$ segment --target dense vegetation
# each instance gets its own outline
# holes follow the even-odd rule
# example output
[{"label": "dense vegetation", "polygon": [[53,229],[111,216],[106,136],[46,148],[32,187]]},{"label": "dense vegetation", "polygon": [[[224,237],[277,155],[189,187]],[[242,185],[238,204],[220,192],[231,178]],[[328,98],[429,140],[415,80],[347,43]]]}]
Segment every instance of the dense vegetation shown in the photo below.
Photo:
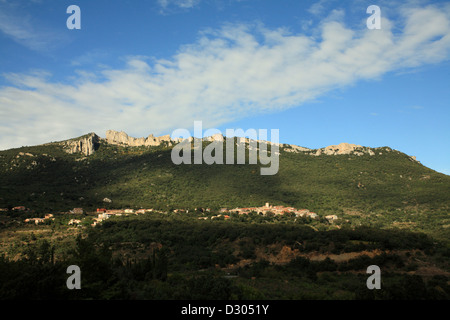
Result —
[{"label": "dense vegetation", "polygon": [[[444,247],[435,246],[430,238],[424,235],[400,230],[382,231],[366,227],[344,230],[315,231],[306,225],[294,223],[251,223],[239,221],[206,221],[175,214],[154,214],[146,216],[115,218],[87,232],[87,237],[78,236],[63,254],[54,252],[58,242],[40,238],[29,239],[19,259],[0,258],[0,299],[241,299],[450,299],[450,288],[447,276],[439,275],[425,277],[407,274],[417,269],[417,259],[430,260],[447,268],[450,251]],[[384,252],[372,257],[364,254],[338,263],[330,259],[313,260],[308,257],[308,253],[331,252],[335,254],[378,250]],[[366,289],[366,267],[373,264],[378,265],[383,271],[383,290],[376,292]],[[70,265],[78,265],[82,271],[82,290],[68,290],[66,286],[66,268]],[[270,257],[275,257],[286,247],[294,249],[297,255],[285,263],[269,262]],[[239,264],[244,258],[247,263]]]},{"label": "dense vegetation", "polygon": [[[437,212],[449,209],[450,177],[427,168],[412,160],[406,155],[388,148],[379,148],[374,156],[364,155],[312,156],[308,154],[282,152],[278,174],[271,176],[260,176],[260,165],[174,165],[171,160],[171,148],[120,147],[103,143],[93,156],[69,155],[57,145],[40,146],[15,149],[0,152],[0,167],[1,177],[0,208],[22,204],[39,211],[54,210],[66,211],[74,207],[95,208],[103,205],[102,201],[106,196],[114,201],[109,206],[118,208],[175,207],[207,206],[212,208],[246,206],[259,206],[267,202],[326,212],[342,212],[345,208],[368,213],[400,210],[419,213],[424,211]],[[18,156],[19,152],[29,152],[35,156]]]},{"label": "dense vegetation", "polygon": [[[450,257],[449,231],[450,177],[431,170],[412,160],[406,155],[388,148],[378,148],[374,156],[364,155],[314,156],[304,153],[281,152],[279,173],[273,176],[261,176],[259,165],[174,165],[170,158],[171,149],[166,147],[120,147],[101,143],[95,154],[89,157],[68,154],[57,144],[0,151],[0,209],[23,205],[32,210],[25,212],[0,212],[0,235],[3,242],[0,253],[0,299],[259,299],[450,299],[450,291],[448,274]],[[260,206],[267,203],[310,209],[320,215],[318,220],[289,216],[231,215],[230,220],[210,219],[223,207]],[[90,227],[91,212],[100,207],[124,209],[154,208],[166,212],[136,216],[111,218],[95,228]],[[383,269],[382,290],[371,291],[366,288],[366,267],[373,263]],[[73,264],[81,267],[83,290],[68,290],[66,286],[66,267]],[[82,229],[67,227],[68,220],[78,216],[63,214],[76,207],[83,207],[88,213]],[[40,217],[53,212],[57,217],[40,227],[23,224],[25,218]],[[324,256],[350,254],[348,258],[338,262]],[[340,218],[331,224],[323,217],[334,213]],[[189,213],[173,213],[174,209],[187,209]],[[437,271],[421,272],[432,267]],[[112,199],[112,203],[104,202],[104,198]]]}]

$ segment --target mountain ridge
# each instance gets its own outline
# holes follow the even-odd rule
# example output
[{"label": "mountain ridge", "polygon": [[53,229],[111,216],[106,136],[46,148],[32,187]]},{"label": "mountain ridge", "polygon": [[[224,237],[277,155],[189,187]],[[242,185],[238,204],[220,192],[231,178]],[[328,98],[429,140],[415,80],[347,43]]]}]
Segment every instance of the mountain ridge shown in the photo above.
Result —
[{"label": "mountain ridge", "polygon": [[[424,166],[410,156],[388,147],[371,148],[348,144],[334,145],[318,149],[311,149],[280,143],[280,171],[275,176],[263,178],[256,175],[262,165],[175,165],[171,159],[171,146],[161,143],[157,146],[139,146],[131,147],[127,144],[111,143],[92,132],[77,138],[35,146],[0,151],[0,169],[3,186],[0,195],[0,207],[21,205],[21,201],[31,203],[38,200],[42,208],[53,206],[45,202],[51,193],[58,208],[66,208],[82,206],[101,206],[104,198],[115,198],[115,205],[128,203],[134,207],[147,207],[155,202],[161,204],[199,205],[210,202],[229,207],[259,206],[267,202],[300,207],[310,207],[312,202],[316,203],[310,209],[351,207],[355,205],[366,206],[367,211],[374,207],[383,207],[384,203],[392,201],[399,209],[414,203],[431,203],[438,208],[439,202],[430,201],[428,193],[434,194],[447,205],[448,199],[444,191],[450,192],[448,185],[450,177]],[[205,139],[206,141],[221,140],[224,136],[216,135]],[[236,143],[245,142],[248,138],[236,138]],[[28,201],[21,200],[20,194],[28,195]],[[78,198],[91,199],[78,204]],[[35,196],[45,191],[46,195],[41,198]],[[362,196],[364,205],[357,204]],[[74,194],[68,201],[67,194]]]},{"label": "mountain ridge", "polygon": [[[170,135],[166,135],[155,137],[152,133],[147,137],[136,138],[129,136],[125,131],[106,130],[106,138],[102,138],[93,132],[74,138],[59,142],[69,154],[82,153],[86,156],[92,155],[99,148],[99,140],[114,145],[134,147],[152,147],[164,145],[170,147],[184,140],[180,138],[172,139]],[[284,151],[296,153],[301,152],[315,156],[326,155],[344,155],[353,154],[360,156],[367,154],[374,156],[376,151],[382,149],[388,152],[395,151],[399,151],[388,147],[369,147],[343,142],[337,145],[331,145],[316,149],[312,149],[292,144],[282,143],[278,143],[279,147],[283,148]],[[218,141],[223,141],[227,138],[221,134],[216,134],[202,139],[207,142]],[[237,137],[237,143],[249,143],[252,139],[244,137]],[[273,144],[271,141],[256,140],[257,143],[262,143]],[[413,156],[409,156],[412,161],[420,162]],[[196,138],[190,136],[187,140],[191,142]]]}]

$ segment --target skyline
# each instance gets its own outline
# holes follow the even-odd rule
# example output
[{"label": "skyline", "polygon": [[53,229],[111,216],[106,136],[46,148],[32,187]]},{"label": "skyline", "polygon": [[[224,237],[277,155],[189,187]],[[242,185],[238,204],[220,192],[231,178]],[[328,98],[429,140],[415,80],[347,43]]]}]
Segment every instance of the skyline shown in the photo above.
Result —
[{"label": "skyline", "polygon": [[[308,1],[290,1],[210,0],[108,1],[0,0],[0,150],[63,140],[94,132],[103,137],[107,129],[123,131],[134,137],[170,134],[177,128],[192,130],[194,121],[202,121],[205,129],[248,128],[279,129],[280,142],[315,149],[344,142],[371,147],[387,146],[413,156],[424,165],[442,173],[450,174],[449,122],[450,28],[450,4],[443,1],[351,1],[344,4],[334,0]],[[81,9],[81,30],[68,30],[66,8],[77,4]],[[381,9],[381,30],[368,30],[366,8],[377,4]]]}]

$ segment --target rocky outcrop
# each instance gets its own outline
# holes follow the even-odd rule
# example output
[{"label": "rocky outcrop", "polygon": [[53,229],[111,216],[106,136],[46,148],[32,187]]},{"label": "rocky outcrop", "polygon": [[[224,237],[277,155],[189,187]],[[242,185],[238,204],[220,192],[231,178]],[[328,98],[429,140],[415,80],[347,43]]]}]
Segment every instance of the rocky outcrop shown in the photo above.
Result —
[{"label": "rocky outcrop", "polygon": [[[155,137],[151,134],[146,138],[136,138],[128,136],[129,135],[122,131],[107,130],[106,135],[106,141],[111,144],[130,146],[136,147],[139,146],[158,146],[167,141],[167,146],[172,146],[183,139],[172,140],[170,135]],[[356,153],[358,156],[366,153],[375,154],[370,149],[358,145],[346,143],[342,143],[338,145],[332,145],[318,150],[314,153],[311,152],[312,150],[307,148],[294,145],[284,144],[277,144],[278,146],[283,148],[284,151],[297,153],[300,152],[309,152],[313,155],[319,155],[323,154],[328,155],[335,155]],[[208,137],[203,138],[203,140],[213,142],[213,141],[224,142],[226,137],[219,133]],[[250,143],[250,139],[245,137],[237,137],[237,143]],[[255,140],[258,143],[274,144],[268,141]],[[195,139],[191,137],[186,140],[191,142]]]},{"label": "rocky outcrop", "polygon": [[359,149],[362,149],[363,147],[359,145],[352,144],[346,143],[341,143],[338,145],[331,145],[322,149],[322,150],[325,155],[333,155],[350,154]]},{"label": "rocky outcrop", "polygon": [[294,145],[284,144],[281,146],[284,147],[284,151],[289,152],[297,153],[300,152],[307,152],[312,150],[304,147]]},{"label": "rocky outcrop", "polygon": [[[128,136],[128,134],[122,131],[107,130],[105,139],[99,138],[95,133],[91,133],[82,137],[62,142],[63,145],[68,153],[82,153],[87,156],[91,155],[98,149],[100,141],[115,145],[135,147],[145,146],[148,147],[164,145],[170,147],[182,141],[184,139],[172,139],[170,135],[156,137],[152,134],[145,138],[136,138]],[[259,144],[276,145],[286,152],[299,153],[304,153],[314,156],[329,155],[327,156],[338,155],[351,155],[362,156],[366,154],[373,156],[378,152],[380,156],[379,148],[371,148],[349,143],[342,143],[321,148],[315,150],[295,145],[278,143],[273,143],[269,141],[255,140]],[[220,133],[205,137],[204,136],[203,141],[216,142],[225,142],[226,138]],[[249,144],[251,139],[244,137],[237,137],[237,144]],[[191,142],[196,141],[201,139],[190,137],[185,140]],[[393,151],[389,148],[383,148],[383,151]],[[411,161],[417,161],[414,157],[410,157]]]},{"label": "rocky outcrop", "polygon": [[172,146],[176,141],[171,139],[170,135],[166,135],[158,137],[154,137],[152,133],[146,138],[136,138],[128,136],[125,132],[121,131],[120,132],[112,130],[108,130],[106,133],[106,141],[111,144],[137,147],[138,146],[160,146],[163,142],[167,142],[168,146]]},{"label": "rocky outcrop", "polygon": [[[332,145],[314,150],[294,145],[285,144],[281,145],[283,147],[283,151],[296,153],[303,152],[303,153],[315,156],[328,155],[328,156],[339,155],[350,155],[362,156],[366,154],[373,156],[375,155],[375,151],[378,148],[371,148],[358,145],[354,144],[345,143],[341,143],[337,145]],[[386,151],[390,151],[392,150],[386,147]]]},{"label": "rocky outcrop", "polygon": [[371,156],[375,155],[375,153],[371,148],[365,147],[358,145],[346,143],[341,143],[338,145],[331,145],[324,148],[317,149],[315,153],[311,153],[316,156],[325,155],[346,155],[353,154],[359,156],[361,156],[365,154],[369,154]]},{"label": "rocky outcrop", "polygon": [[98,149],[99,145],[100,138],[94,133],[90,133],[90,134],[83,136],[79,138],[66,141],[63,142],[63,145],[66,151],[71,154],[78,153],[82,153],[87,156],[92,154]]},{"label": "rocky outcrop", "polygon": [[214,141],[223,142],[224,140],[224,136],[220,133],[216,134],[213,134],[212,136],[205,138],[207,141]]}]

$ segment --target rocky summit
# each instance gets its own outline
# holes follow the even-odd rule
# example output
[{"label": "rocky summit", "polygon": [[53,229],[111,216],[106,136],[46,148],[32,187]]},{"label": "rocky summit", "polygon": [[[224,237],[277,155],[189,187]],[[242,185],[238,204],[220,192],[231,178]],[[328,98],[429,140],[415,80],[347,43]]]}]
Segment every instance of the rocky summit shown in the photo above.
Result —
[{"label": "rocky summit", "polygon": [[[81,153],[87,156],[92,155],[98,148],[101,142],[113,145],[135,147],[145,146],[146,147],[152,147],[164,145],[170,147],[182,141],[182,139],[172,139],[170,135],[166,135],[155,137],[152,133],[147,137],[135,138],[122,131],[107,130],[105,139],[100,137],[94,133],[90,133],[81,137],[68,140],[61,142],[66,152],[72,154]],[[317,149],[312,149],[300,146],[289,144],[281,144],[278,146],[287,152],[298,153],[303,153],[314,156],[326,155],[330,156],[335,155],[354,155],[361,156],[367,154],[371,156],[375,155],[378,149],[388,152],[393,151],[391,148],[372,148],[354,144],[346,143],[341,143],[337,145],[332,145]],[[221,134],[215,134],[209,137],[205,137],[203,141],[224,141],[225,137]],[[238,143],[250,143],[250,138],[238,138]],[[273,144],[268,141],[257,140],[258,143],[262,143]],[[414,156],[410,156],[410,160],[418,162]],[[193,136],[186,140],[193,141]]]},{"label": "rocky summit", "polygon": [[93,133],[74,139],[68,140],[61,143],[67,152],[71,154],[78,153],[82,153],[88,156],[92,154],[97,150],[99,145],[100,137]]},{"label": "rocky summit", "polygon": [[125,132],[121,131],[120,132],[112,130],[108,130],[106,133],[106,141],[111,144],[138,147],[136,146],[158,146],[165,142],[170,146],[174,144],[178,140],[172,140],[170,135],[166,135],[158,137],[154,137],[152,133],[146,138],[136,138],[128,136]]}]

